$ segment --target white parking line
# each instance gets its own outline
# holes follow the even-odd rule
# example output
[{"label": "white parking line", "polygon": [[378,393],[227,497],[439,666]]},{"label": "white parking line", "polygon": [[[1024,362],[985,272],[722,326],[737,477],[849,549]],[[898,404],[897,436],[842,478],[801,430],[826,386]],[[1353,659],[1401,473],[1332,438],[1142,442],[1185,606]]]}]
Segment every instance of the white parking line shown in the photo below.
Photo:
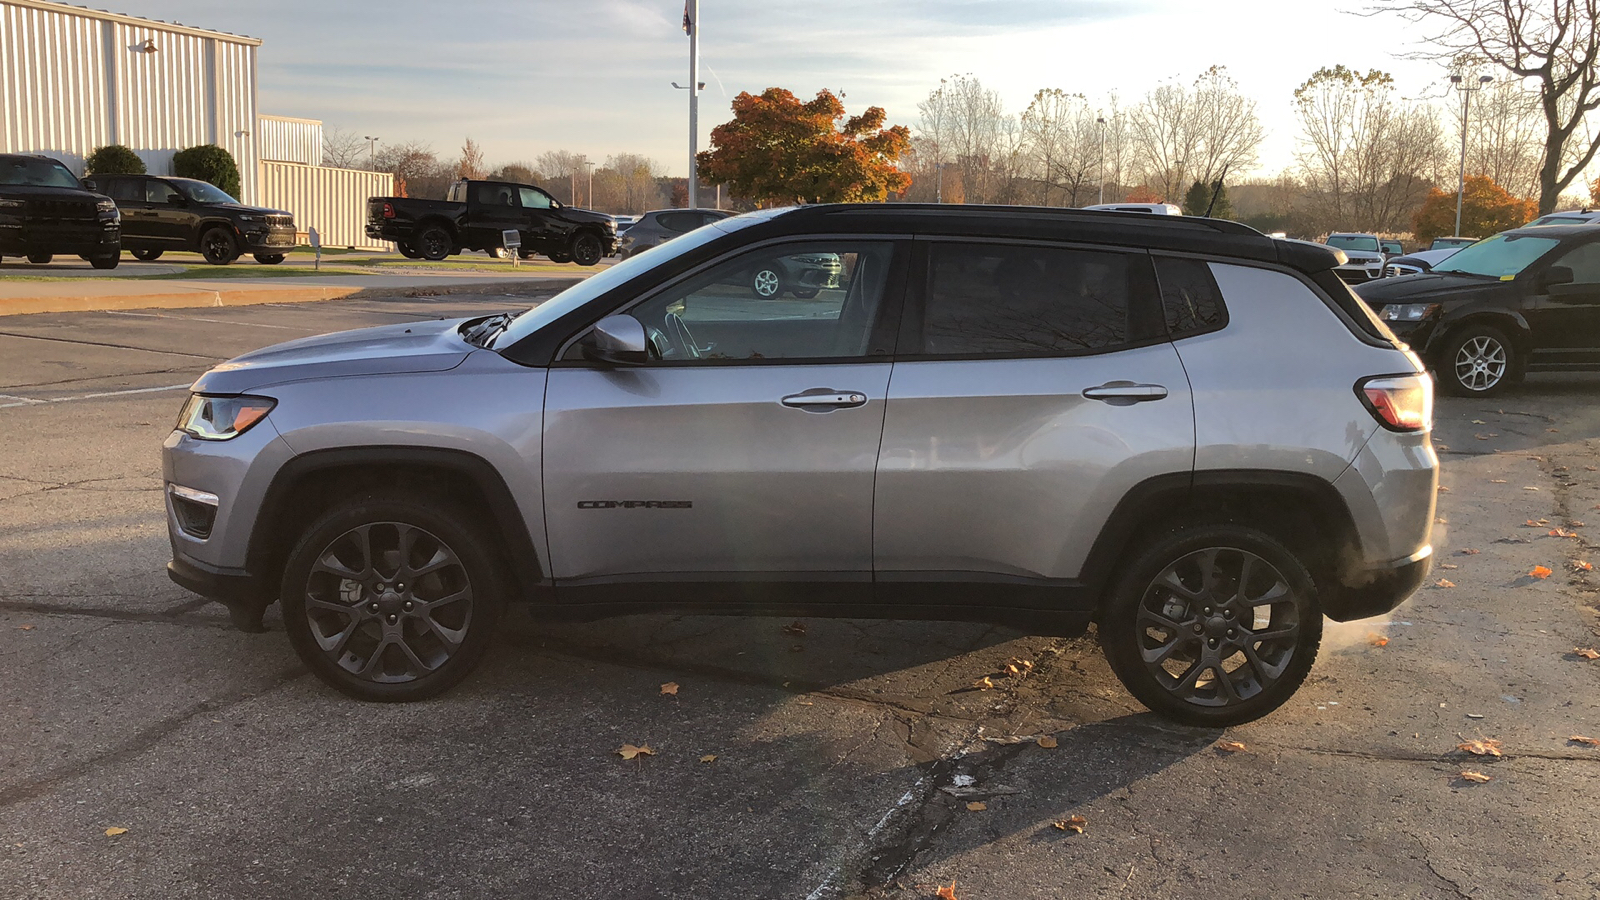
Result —
[{"label": "white parking line", "polygon": [[85,400],[119,396],[171,391],[190,388],[192,381],[181,384],[157,387],[92,393],[73,396],[44,399],[30,398],[0,394],[0,400],[8,400],[16,402],[0,403],[0,409],[24,406]]}]

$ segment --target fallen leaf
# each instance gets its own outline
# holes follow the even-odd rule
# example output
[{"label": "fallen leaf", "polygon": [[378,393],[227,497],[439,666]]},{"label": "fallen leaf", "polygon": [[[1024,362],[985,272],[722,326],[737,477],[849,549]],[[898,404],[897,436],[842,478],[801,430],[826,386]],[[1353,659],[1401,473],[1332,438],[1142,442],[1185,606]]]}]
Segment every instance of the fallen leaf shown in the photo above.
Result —
[{"label": "fallen leaf", "polygon": [[662,684],[660,687],[660,693],[663,695],[677,695],[680,686],[675,682],[668,682]]},{"label": "fallen leaf", "polygon": [[1584,466],[1585,470],[1591,472],[1600,471],[1600,467],[1587,465]]},{"label": "fallen leaf", "polygon": [[1241,742],[1230,740],[1222,740],[1217,742],[1215,746],[1220,750],[1232,753],[1242,752],[1247,750],[1246,745]]},{"label": "fallen leaf", "polygon": [[955,893],[955,887],[956,881],[953,879],[949,886],[939,886],[936,896],[936,900],[958,900]]},{"label": "fallen leaf", "polygon": [[1524,486],[1522,489],[1526,491],[1537,492],[1541,489],[1535,486]]},{"label": "fallen leaf", "polygon": [[973,683],[973,687],[982,690],[988,690],[994,688],[995,686],[989,676],[984,676]]},{"label": "fallen leaf", "polygon": [[1593,564],[1582,560],[1574,560],[1572,564],[1575,569],[1586,572],[1594,570]]},{"label": "fallen leaf", "polygon": [[1459,777],[1463,780],[1475,783],[1486,783],[1492,780],[1492,777],[1480,772],[1472,770],[1463,770],[1459,773]]},{"label": "fallen leaf", "polygon": [[1506,479],[1491,479],[1489,483],[1499,484],[1503,484],[1508,483]]},{"label": "fallen leaf", "polygon": [[1442,563],[1437,566],[1441,569],[1457,569],[1460,567],[1456,564]]},{"label": "fallen leaf", "polygon": [[1471,424],[1486,424],[1484,420],[1479,420],[1475,419],[1471,420]]},{"label": "fallen leaf", "polygon": [[1044,735],[1038,738],[1036,742],[1041,748],[1050,749],[1055,749],[1058,745],[1058,741],[1054,736],[1048,735]]},{"label": "fallen leaf", "polygon": [[104,834],[109,837],[113,837],[127,833],[128,829],[124,827],[109,827],[105,829]]},{"label": "fallen leaf", "polygon": [[971,801],[966,804],[966,808],[970,811],[983,811],[987,809],[986,803],[982,801]]},{"label": "fallen leaf", "polygon": [[1542,565],[1537,565],[1526,574],[1531,577],[1542,580],[1547,578],[1552,574],[1552,570]]},{"label": "fallen leaf", "polygon": [[28,631],[34,630],[35,626],[32,624],[24,624],[19,626],[18,625],[19,630]]},{"label": "fallen leaf", "polygon": [[1005,668],[1008,674],[1019,677],[1029,674],[1034,666],[1033,662],[1029,660],[1013,657],[1008,662]]},{"label": "fallen leaf", "polygon": [[655,751],[646,744],[636,746],[631,744],[625,744],[616,751],[624,760],[632,760],[642,756],[647,756],[654,755]]},{"label": "fallen leaf", "polygon": [[[1367,640],[1372,646],[1379,647],[1385,647],[1390,640],[1385,636],[1374,632],[1369,634]],[[1448,586],[1454,586],[1453,584]]]},{"label": "fallen leaf", "polygon": [[1555,428],[1547,428],[1547,433],[1559,433],[1559,430]]},{"label": "fallen leaf", "polygon": [[1585,659],[1593,660],[1600,659],[1600,652],[1593,648],[1575,648],[1572,652],[1576,655]]},{"label": "fallen leaf", "polygon": [[718,756],[714,754],[707,754],[700,757],[699,762],[708,764],[715,762],[718,758]]},{"label": "fallen leaf", "polygon": [[1544,519],[1535,520],[1533,519],[1529,519],[1525,521],[1525,527],[1542,527],[1549,524],[1548,520]]},{"label": "fallen leaf", "polygon": [[1083,834],[1087,824],[1087,820],[1084,816],[1074,815],[1062,820],[1057,820],[1052,823],[1053,827],[1059,830],[1065,831],[1070,830],[1076,833]]},{"label": "fallen leaf", "polygon": [[1548,535],[1553,537],[1572,538],[1580,537],[1576,532],[1568,531],[1562,528],[1558,527],[1549,531]]},{"label": "fallen leaf", "polygon": [[1452,588],[1456,586],[1455,584],[1447,579],[1441,578],[1434,584],[1437,588]]},{"label": "fallen leaf", "polygon": [[1569,742],[1584,744],[1595,747],[1600,747],[1600,739],[1581,735],[1573,735],[1568,738]]},{"label": "fallen leaf", "polygon": [[1476,739],[1474,740],[1467,740],[1458,745],[1458,749],[1479,756],[1502,757],[1501,741],[1490,739]]},{"label": "fallen leaf", "polygon": [[1465,549],[1461,549],[1456,552],[1460,555],[1478,555],[1482,551],[1478,549],[1467,548]]},{"label": "fallen leaf", "polygon": [[1435,523],[1440,524],[1448,524],[1448,520],[1443,517],[1436,517]]},{"label": "fallen leaf", "polygon": [[1446,486],[1441,484],[1437,487],[1438,492],[1443,493],[1447,493],[1452,491]]},{"label": "fallen leaf", "polygon": [[781,628],[784,633],[798,636],[806,634],[807,630],[807,626],[802,622],[797,620]]}]

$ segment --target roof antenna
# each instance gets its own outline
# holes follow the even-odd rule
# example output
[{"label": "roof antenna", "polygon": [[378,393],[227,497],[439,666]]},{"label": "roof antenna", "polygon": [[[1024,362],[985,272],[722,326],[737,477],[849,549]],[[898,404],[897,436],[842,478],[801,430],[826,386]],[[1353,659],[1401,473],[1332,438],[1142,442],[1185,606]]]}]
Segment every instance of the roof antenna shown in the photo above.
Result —
[{"label": "roof antenna", "polygon": [[1225,165],[1216,181],[1212,184],[1211,197],[1203,217],[1210,218],[1218,195],[1221,191],[1228,167]]}]

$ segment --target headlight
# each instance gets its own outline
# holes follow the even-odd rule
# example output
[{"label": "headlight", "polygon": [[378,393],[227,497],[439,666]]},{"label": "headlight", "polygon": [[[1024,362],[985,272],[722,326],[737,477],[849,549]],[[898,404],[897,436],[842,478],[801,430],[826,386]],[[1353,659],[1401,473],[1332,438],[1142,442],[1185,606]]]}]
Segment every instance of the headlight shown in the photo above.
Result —
[{"label": "headlight", "polygon": [[101,200],[97,202],[97,210],[101,212],[106,212],[115,213],[119,210],[114,201],[109,200]]},{"label": "headlight", "polygon": [[1438,303],[1417,303],[1415,304],[1396,304],[1386,305],[1380,310],[1379,318],[1384,321],[1418,321],[1428,318],[1440,308]]},{"label": "headlight", "polygon": [[269,398],[249,396],[219,397],[192,394],[180,413],[176,428],[202,440],[228,440],[246,431],[266,416],[277,402]]},{"label": "headlight", "polygon": [[251,223],[258,221],[258,216],[242,214],[237,217],[240,222]]}]

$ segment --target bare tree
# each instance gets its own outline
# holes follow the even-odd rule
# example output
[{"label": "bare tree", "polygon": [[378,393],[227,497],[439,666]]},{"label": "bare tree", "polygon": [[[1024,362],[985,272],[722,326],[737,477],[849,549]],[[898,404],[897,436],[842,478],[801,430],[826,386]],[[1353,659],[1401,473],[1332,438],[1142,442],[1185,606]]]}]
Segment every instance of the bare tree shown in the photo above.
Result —
[{"label": "bare tree", "polygon": [[[1464,53],[1476,54],[1520,80],[1525,79],[1537,87],[1539,111],[1542,119],[1542,152],[1538,171],[1539,213],[1551,213],[1563,193],[1600,151],[1600,135],[1586,128],[1586,119],[1600,104],[1600,0],[1379,0],[1376,9],[1397,12],[1411,21],[1436,23],[1440,30],[1426,41],[1436,48],[1427,55],[1449,62]],[[1576,152],[1568,149],[1575,142]]]},{"label": "bare tree", "polygon": [[939,168],[946,165],[960,171],[964,200],[974,202],[990,202],[1008,191],[1012,181],[1010,152],[1020,146],[1019,133],[1007,122],[999,92],[984,87],[979,79],[969,73],[942,78],[940,84],[919,106],[920,117],[915,142],[917,164],[929,167],[925,177],[932,177],[936,184],[951,177],[948,168],[940,177]]},{"label": "bare tree", "polygon": [[1100,165],[1100,132],[1096,113],[1081,94],[1068,94],[1059,89],[1046,89],[1038,92],[1021,118],[1021,129],[1025,138],[1026,177],[1037,189],[1035,196],[1041,205],[1054,205],[1058,199],[1063,205],[1076,207],[1087,203],[1089,197],[1097,196]]},{"label": "bare tree", "polygon": [[587,157],[582,154],[564,150],[554,150],[540,154],[537,160],[537,168],[544,173],[551,181],[543,187],[555,194],[566,193],[575,206],[577,202],[578,184],[581,176],[586,172]]},{"label": "bare tree", "polygon": [[463,179],[480,180],[486,177],[488,171],[481,148],[471,138],[467,136],[461,150],[461,156],[456,165],[456,174],[458,178]]},{"label": "bare tree", "polygon": [[643,155],[630,153],[620,153],[608,157],[604,166],[596,172],[596,194],[601,192],[601,172],[606,173],[606,185],[618,191],[618,196],[606,200],[604,206],[629,214],[641,213],[663,206],[664,198],[657,179],[665,173],[659,164]]},{"label": "bare tree", "polygon": [[489,179],[512,182],[522,184],[539,185],[543,182],[544,178],[530,163],[522,162],[516,162],[503,165],[491,173]]},{"label": "bare tree", "polygon": [[323,133],[323,165],[328,167],[350,169],[367,169],[369,144],[359,135],[341,128],[324,126]]},{"label": "bare tree", "polygon": [[1224,67],[1212,66],[1189,87],[1173,81],[1153,89],[1131,112],[1130,121],[1136,162],[1146,184],[1172,202],[1190,181],[1212,182],[1226,171],[1238,171],[1254,165],[1264,134],[1252,101],[1242,95]]},{"label": "bare tree", "polygon": [[455,179],[455,168],[441,163],[428,145],[417,142],[409,142],[402,144],[389,144],[377,149],[374,170],[390,172],[396,177],[397,192],[404,196],[434,199],[442,199]]}]

